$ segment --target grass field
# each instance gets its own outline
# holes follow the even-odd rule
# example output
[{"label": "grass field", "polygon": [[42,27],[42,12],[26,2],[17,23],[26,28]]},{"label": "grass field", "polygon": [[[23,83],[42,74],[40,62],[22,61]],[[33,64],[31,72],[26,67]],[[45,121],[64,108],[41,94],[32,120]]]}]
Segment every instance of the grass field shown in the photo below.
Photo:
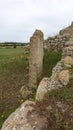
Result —
[{"label": "grass field", "polygon": [[[28,68],[29,70],[28,61],[28,55],[25,55],[24,53],[24,49],[22,48],[8,48],[10,49],[6,48],[7,49],[3,48],[0,48],[0,129],[4,121],[9,115],[10,114],[25,100],[21,95],[19,91],[20,91],[21,87],[24,85],[26,88],[28,85]],[[61,54],[60,53],[52,52],[45,51],[44,58],[44,64],[43,77],[46,76],[50,76],[52,71],[52,69],[55,65],[60,59],[61,58]],[[31,97],[33,98],[35,96],[34,92]],[[33,90],[32,91],[33,93]]]},{"label": "grass field", "polygon": [[0,128],[3,122],[11,112],[15,110],[17,106],[18,107],[23,101],[23,99],[20,95],[19,91],[21,87],[21,86],[26,85],[27,85],[28,81],[28,59],[26,55],[24,55],[24,49],[22,48],[17,48],[15,49],[12,48],[8,49],[0,49]]},{"label": "grass field", "polygon": [[3,62],[1,61],[6,61],[13,57],[17,56],[18,54],[18,56],[22,54],[24,54],[24,52],[23,48],[8,48],[10,49],[4,48],[0,48],[0,61]]}]

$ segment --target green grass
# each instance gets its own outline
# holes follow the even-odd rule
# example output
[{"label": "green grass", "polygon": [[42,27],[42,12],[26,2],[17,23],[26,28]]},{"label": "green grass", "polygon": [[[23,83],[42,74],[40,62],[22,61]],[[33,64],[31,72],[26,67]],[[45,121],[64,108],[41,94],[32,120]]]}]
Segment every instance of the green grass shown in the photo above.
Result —
[{"label": "green grass", "polygon": [[10,49],[6,48],[2,49],[4,48],[0,48],[0,59],[1,63],[3,60],[4,62],[11,58],[24,53],[24,52],[23,48],[8,48]]},{"label": "green grass", "polygon": [[44,54],[44,58],[43,62],[44,66],[43,69],[44,67],[44,73],[43,71],[44,76],[46,76],[50,77],[52,72],[52,68],[55,66],[58,61],[60,61],[61,57],[61,53],[59,52],[50,52],[46,50],[45,50]]},{"label": "green grass", "polygon": [[73,109],[73,87],[71,86],[67,87],[64,87],[60,89],[53,90],[52,92],[47,93],[46,98],[48,100],[50,100],[50,102],[53,101],[58,101],[65,102],[67,104]]},{"label": "green grass", "polygon": [[12,48],[8,49],[3,48],[1,49],[0,50],[0,129],[2,125],[2,124],[7,117],[8,117],[10,113],[14,111],[23,101],[23,99],[20,94],[19,91],[21,87],[21,86],[26,85],[27,87],[28,79],[28,56],[24,54],[24,49],[22,48],[14,48],[14,49]]}]

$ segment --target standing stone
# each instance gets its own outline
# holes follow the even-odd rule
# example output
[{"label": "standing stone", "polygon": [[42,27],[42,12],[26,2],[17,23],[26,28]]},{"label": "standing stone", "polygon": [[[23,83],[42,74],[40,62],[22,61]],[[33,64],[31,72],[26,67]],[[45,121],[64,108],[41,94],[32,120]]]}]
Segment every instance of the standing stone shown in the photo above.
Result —
[{"label": "standing stone", "polygon": [[43,43],[44,41],[43,34],[40,30],[36,30],[33,35],[30,39],[30,46],[29,61],[29,86],[32,87],[36,88],[37,86],[37,81],[41,78],[43,70]]}]

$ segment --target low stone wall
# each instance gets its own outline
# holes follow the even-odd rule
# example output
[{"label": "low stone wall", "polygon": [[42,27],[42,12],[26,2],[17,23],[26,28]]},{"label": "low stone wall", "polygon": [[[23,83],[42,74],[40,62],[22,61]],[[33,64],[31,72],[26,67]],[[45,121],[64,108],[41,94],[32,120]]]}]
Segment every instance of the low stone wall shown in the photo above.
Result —
[{"label": "low stone wall", "polygon": [[[58,35],[54,37],[50,37],[42,43],[44,44],[44,49],[46,49],[50,51],[57,51],[55,52],[59,51],[62,51],[63,48],[67,46],[68,46],[68,41],[70,40],[70,36],[67,34],[65,35]],[[30,44],[29,44],[25,46],[24,47],[24,53],[29,53],[30,48]]]},{"label": "low stone wall", "polygon": [[[53,68],[51,77],[50,78],[46,77],[48,78],[43,78],[38,87],[36,95],[36,101],[42,101],[43,100],[46,93],[55,89],[56,89],[66,86],[69,82],[70,77],[71,77],[70,73],[70,69],[73,65],[73,44],[67,44],[68,46],[62,49],[62,56],[61,61],[58,62],[54,68]],[[67,43],[71,43],[72,39],[69,40],[71,41]]]},{"label": "low stone wall", "polygon": [[[60,30],[59,34],[53,37],[49,37],[46,41],[45,39],[44,45],[44,49],[45,48],[49,50],[60,51],[62,51],[63,48],[67,46],[66,42],[67,43],[68,40],[69,42],[70,38],[73,38],[73,23],[72,21],[71,25],[61,30]],[[71,43],[72,43],[72,42],[71,41]]]},{"label": "low stone wall", "polygon": [[[71,37],[72,40],[73,36],[73,21],[70,26],[69,26],[64,29],[60,30],[59,34],[55,36],[47,38],[44,42],[44,48],[49,50],[58,51],[62,51],[63,48],[67,46],[68,46],[68,42],[67,42],[68,40],[71,44],[73,40],[71,42],[69,41]],[[25,52],[27,53],[27,49],[29,53],[29,47],[27,46],[28,47],[24,47]]]},{"label": "low stone wall", "polygon": [[68,34],[71,36],[69,37],[73,36],[73,21],[69,26],[61,30],[60,30],[59,34],[61,35]]},{"label": "low stone wall", "polygon": [[44,42],[44,48],[49,50],[56,51],[62,51],[62,49],[66,46],[66,42],[70,39],[70,37],[67,33],[66,35],[57,35],[54,37],[50,37],[46,40]]}]

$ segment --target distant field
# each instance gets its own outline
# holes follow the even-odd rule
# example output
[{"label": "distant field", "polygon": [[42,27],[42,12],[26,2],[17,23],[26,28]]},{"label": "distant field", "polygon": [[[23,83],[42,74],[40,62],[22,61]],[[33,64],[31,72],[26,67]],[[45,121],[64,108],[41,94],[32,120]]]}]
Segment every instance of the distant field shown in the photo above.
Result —
[{"label": "distant field", "polygon": [[18,55],[24,54],[24,49],[22,48],[0,48],[0,61],[2,61],[9,60],[9,59]]},{"label": "distant field", "polygon": [[[18,47],[20,48],[0,48],[0,129],[4,121],[9,115],[12,112],[21,104],[24,100],[20,94],[20,90],[23,85],[26,87],[28,86],[28,68],[29,70],[28,61],[28,55],[24,54],[24,48]],[[52,69],[55,65],[60,59],[61,58],[61,54],[60,53],[52,52],[45,51],[44,58],[44,66],[43,77],[46,76],[50,76],[52,71]],[[30,97],[32,96],[32,100],[35,95],[33,92],[35,91],[33,89],[32,92],[33,93]]]}]

